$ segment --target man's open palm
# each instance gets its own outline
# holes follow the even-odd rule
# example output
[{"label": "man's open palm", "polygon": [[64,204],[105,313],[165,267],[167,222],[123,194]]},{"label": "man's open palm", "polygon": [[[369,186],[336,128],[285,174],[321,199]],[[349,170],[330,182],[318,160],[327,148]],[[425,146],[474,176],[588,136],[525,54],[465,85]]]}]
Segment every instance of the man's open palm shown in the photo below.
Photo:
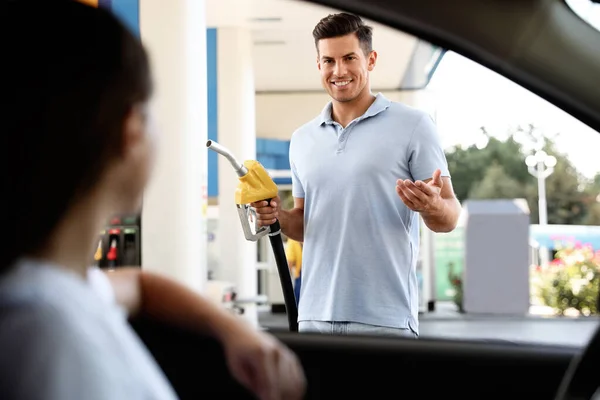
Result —
[{"label": "man's open palm", "polygon": [[[432,191],[433,192],[437,192],[439,195],[443,186],[443,181],[441,177],[441,171],[440,169],[436,169],[432,175],[432,179],[427,182],[426,184]],[[418,187],[420,181],[416,181]]]},{"label": "man's open palm", "polygon": [[397,193],[405,205],[413,211],[421,212],[425,212],[436,208],[441,200],[441,192],[443,185],[440,169],[436,169],[433,174],[431,179],[429,179],[425,182],[420,180],[413,182],[409,180],[398,180],[397,182],[396,189]]}]

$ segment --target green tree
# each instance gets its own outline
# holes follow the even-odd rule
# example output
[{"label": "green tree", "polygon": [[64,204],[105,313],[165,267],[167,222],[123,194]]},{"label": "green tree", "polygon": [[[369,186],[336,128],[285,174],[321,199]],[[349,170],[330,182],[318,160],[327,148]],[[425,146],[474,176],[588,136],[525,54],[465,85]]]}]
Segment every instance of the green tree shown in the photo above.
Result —
[{"label": "green tree", "polygon": [[476,185],[472,185],[471,190],[469,194],[469,198],[474,199],[499,199],[526,198],[526,187],[510,176],[505,172],[503,167],[496,161],[485,170],[485,177]]},{"label": "green tree", "polygon": [[517,141],[515,139],[512,133],[504,142],[496,139],[489,141],[486,147],[488,154],[486,155],[488,158],[488,166],[495,162],[501,165],[506,174],[520,184],[524,184],[530,179],[531,175],[527,172],[527,168],[525,166],[525,156],[522,145]]},{"label": "green tree", "polygon": [[495,163],[501,166],[506,174],[520,184],[524,185],[528,182],[530,177],[525,166],[525,157],[522,146],[514,137],[514,133],[510,135],[507,140],[502,141],[489,135],[482,126],[482,133],[488,137],[488,143],[484,148],[480,149],[475,146],[471,146],[467,148],[458,147],[446,154],[456,196],[461,201],[466,200],[470,195],[474,187],[478,185],[484,178],[489,167]]},{"label": "green tree", "polygon": [[600,172],[595,177],[587,182],[586,183],[584,191],[584,201],[587,208],[587,212],[582,224],[589,225],[600,225]]},{"label": "green tree", "polygon": [[459,146],[456,149],[446,154],[449,170],[452,177],[452,182],[455,193],[458,199],[462,201],[467,199],[472,186],[482,180],[487,167],[484,154],[474,146],[464,149]]},{"label": "green tree", "polygon": [[[557,163],[552,174],[546,179],[548,222],[552,224],[600,224],[600,204],[595,200],[600,192],[600,173],[594,180],[586,183],[582,176],[568,159],[556,149],[553,140],[546,138],[540,139],[541,135],[531,124],[527,129],[521,129],[511,133],[505,141],[490,137],[486,147],[479,149],[474,146],[463,148],[459,147],[447,153],[447,158],[455,192],[461,202],[469,198],[485,199],[526,197],[530,208],[532,223],[539,223],[537,179],[529,174],[525,161],[527,155],[521,143],[515,139],[515,134],[520,132],[525,134],[526,140],[544,145],[540,147],[557,158]],[[485,129],[481,128],[485,135]]]},{"label": "green tree", "polygon": [[582,225],[600,225],[600,203],[596,202],[590,204],[587,210],[587,212],[582,222]]}]

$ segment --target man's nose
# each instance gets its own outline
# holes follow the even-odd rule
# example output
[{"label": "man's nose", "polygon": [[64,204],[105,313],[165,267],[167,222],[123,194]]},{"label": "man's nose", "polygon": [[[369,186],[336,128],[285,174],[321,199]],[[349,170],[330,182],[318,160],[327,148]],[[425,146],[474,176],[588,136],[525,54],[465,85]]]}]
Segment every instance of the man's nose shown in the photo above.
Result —
[{"label": "man's nose", "polygon": [[342,62],[337,62],[335,65],[334,70],[334,74],[338,77],[344,77],[346,74],[347,69],[346,68],[345,64]]}]

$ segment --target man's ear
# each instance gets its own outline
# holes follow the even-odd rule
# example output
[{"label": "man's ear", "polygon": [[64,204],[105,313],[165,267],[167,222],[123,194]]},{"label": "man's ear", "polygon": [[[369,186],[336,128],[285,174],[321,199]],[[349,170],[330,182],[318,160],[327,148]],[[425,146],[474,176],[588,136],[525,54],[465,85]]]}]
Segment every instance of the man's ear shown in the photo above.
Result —
[{"label": "man's ear", "polygon": [[371,71],[373,70],[376,64],[377,58],[377,52],[374,50],[370,52],[368,59],[368,70]]}]

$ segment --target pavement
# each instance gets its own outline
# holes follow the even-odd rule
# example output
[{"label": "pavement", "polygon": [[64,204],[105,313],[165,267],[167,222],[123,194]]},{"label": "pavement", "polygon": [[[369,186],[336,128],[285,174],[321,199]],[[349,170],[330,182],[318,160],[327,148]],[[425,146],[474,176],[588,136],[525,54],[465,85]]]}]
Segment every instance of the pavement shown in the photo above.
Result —
[{"label": "pavement", "polygon": [[[480,340],[500,340],[521,343],[555,344],[578,347],[584,347],[588,342],[600,324],[600,317],[560,317],[548,316],[544,310],[532,309],[529,315],[517,316],[476,315],[458,313],[453,303],[438,302],[434,312],[420,314],[420,338],[429,338],[471,339]],[[270,312],[259,312],[259,322],[262,327],[268,330],[287,330],[287,319],[285,314],[274,314]]]}]

